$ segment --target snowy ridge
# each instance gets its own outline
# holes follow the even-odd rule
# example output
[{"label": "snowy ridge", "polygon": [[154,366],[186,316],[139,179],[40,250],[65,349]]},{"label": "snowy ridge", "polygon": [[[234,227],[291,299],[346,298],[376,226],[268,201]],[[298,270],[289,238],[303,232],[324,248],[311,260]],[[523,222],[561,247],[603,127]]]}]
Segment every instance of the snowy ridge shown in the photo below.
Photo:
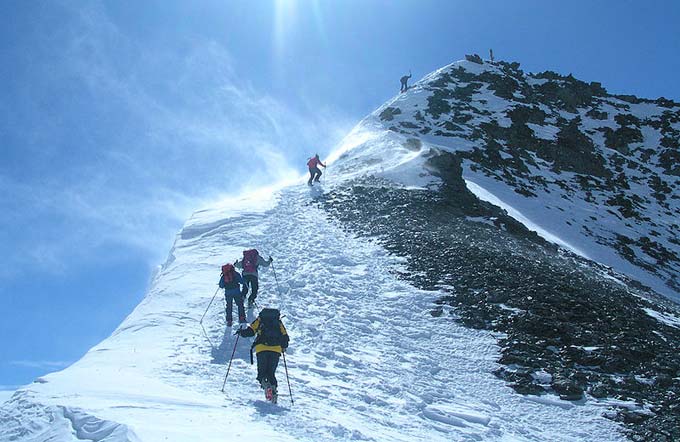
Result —
[{"label": "snowy ridge", "polygon": [[[308,203],[318,190],[291,188],[280,191],[269,202],[254,200],[250,210],[239,209],[236,215],[223,207],[197,213],[179,234],[170,259],[159,273],[147,297],[118,330],[71,367],[24,388],[0,412],[0,441],[53,440],[78,440],[78,430],[66,424],[75,421],[110,429],[106,441],[206,441],[254,437],[280,441],[370,440],[375,441],[449,441],[453,440],[534,441],[621,440],[616,424],[602,417],[596,402],[573,404],[539,403],[516,394],[492,374],[499,351],[492,333],[466,329],[442,318],[424,319],[437,293],[419,291],[393,276],[402,264],[379,247],[353,237],[327,219],[323,211]],[[279,407],[264,403],[248,358],[249,341],[239,340],[225,395],[219,392],[229,355],[235,343],[231,330],[225,330],[221,300],[207,315],[206,326],[212,341],[220,345],[216,352],[202,335],[197,322],[214,293],[220,265],[251,244],[274,256],[280,292],[271,272],[262,272],[260,304],[280,307],[292,340],[287,359],[295,406],[282,395]],[[50,421],[40,416],[58,415],[58,410],[67,410],[72,419]],[[277,371],[281,393],[287,393],[284,370]],[[441,321],[447,321],[447,333],[442,333]]]}]

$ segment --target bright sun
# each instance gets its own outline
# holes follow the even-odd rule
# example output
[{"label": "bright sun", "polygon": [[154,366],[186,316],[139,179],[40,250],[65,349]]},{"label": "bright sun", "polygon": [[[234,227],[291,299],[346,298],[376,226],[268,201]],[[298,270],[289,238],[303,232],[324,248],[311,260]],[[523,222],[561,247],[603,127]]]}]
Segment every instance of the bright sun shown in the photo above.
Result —
[{"label": "bright sun", "polygon": [[[287,37],[292,28],[300,25],[300,15],[303,12],[307,15],[311,14],[313,17],[317,35],[314,36],[325,42],[326,38],[322,17],[321,6],[319,0],[275,0],[274,7],[274,22],[273,43],[277,57],[282,57],[285,51]],[[300,11],[299,7],[305,7],[305,11]]]}]

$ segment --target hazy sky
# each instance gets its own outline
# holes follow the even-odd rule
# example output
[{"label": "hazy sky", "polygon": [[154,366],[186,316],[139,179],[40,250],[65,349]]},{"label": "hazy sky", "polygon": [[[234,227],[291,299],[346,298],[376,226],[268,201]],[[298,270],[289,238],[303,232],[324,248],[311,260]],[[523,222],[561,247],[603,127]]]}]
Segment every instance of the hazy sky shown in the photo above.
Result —
[{"label": "hazy sky", "polygon": [[177,232],[191,212],[223,196],[305,172],[305,159],[317,150],[323,157],[354,124],[398,91],[400,76],[412,69],[414,80],[471,52],[485,56],[492,47],[498,59],[520,62],[527,71],[553,70],[588,81],[600,81],[611,92],[680,100],[680,31],[680,3],[672,1],[509,1],[244,0],[184,1],[159,0],[63,1],[0,1],[0,257],[0,389],[19,385],[77,360],[87,349],[109,335],[141,299],[153,269],[163,262]]}]

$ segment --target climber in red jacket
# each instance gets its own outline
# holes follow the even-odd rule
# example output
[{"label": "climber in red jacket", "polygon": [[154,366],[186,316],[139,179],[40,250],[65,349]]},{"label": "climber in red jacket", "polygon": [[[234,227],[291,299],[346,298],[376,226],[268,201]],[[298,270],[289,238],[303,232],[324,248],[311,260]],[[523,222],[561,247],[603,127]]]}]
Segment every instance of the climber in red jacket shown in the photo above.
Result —
[{"label": "climber in red jacket", "polygon": [[320,165],[326,169],[326,165],[321,162],[318,154],[317,154],[309,160],[307,164],[310,172],[310,177],[308,181],[308,185],[313,185],[313,181],[319,182],[322,173],[318,167]]}]

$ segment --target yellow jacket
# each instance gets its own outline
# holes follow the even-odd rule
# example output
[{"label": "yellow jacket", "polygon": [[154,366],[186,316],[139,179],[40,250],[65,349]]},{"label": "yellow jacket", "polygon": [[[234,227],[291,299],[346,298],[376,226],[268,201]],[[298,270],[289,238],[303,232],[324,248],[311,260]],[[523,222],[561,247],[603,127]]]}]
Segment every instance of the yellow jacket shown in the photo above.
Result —
[{"label": "yellow jacket", "polygon": [[267,345],[257,342],[261,335],[260,323],[260,319],[259,317],[245,329],[240,332],[241,336],[246,337],[257,336],[254,343],[256,353],[263,351],[271,351],[279,353],[282,353],[283,349],[288,348],[289,337],[283,324],[279,319],[279,325],[282,336],[282,345]]}]

